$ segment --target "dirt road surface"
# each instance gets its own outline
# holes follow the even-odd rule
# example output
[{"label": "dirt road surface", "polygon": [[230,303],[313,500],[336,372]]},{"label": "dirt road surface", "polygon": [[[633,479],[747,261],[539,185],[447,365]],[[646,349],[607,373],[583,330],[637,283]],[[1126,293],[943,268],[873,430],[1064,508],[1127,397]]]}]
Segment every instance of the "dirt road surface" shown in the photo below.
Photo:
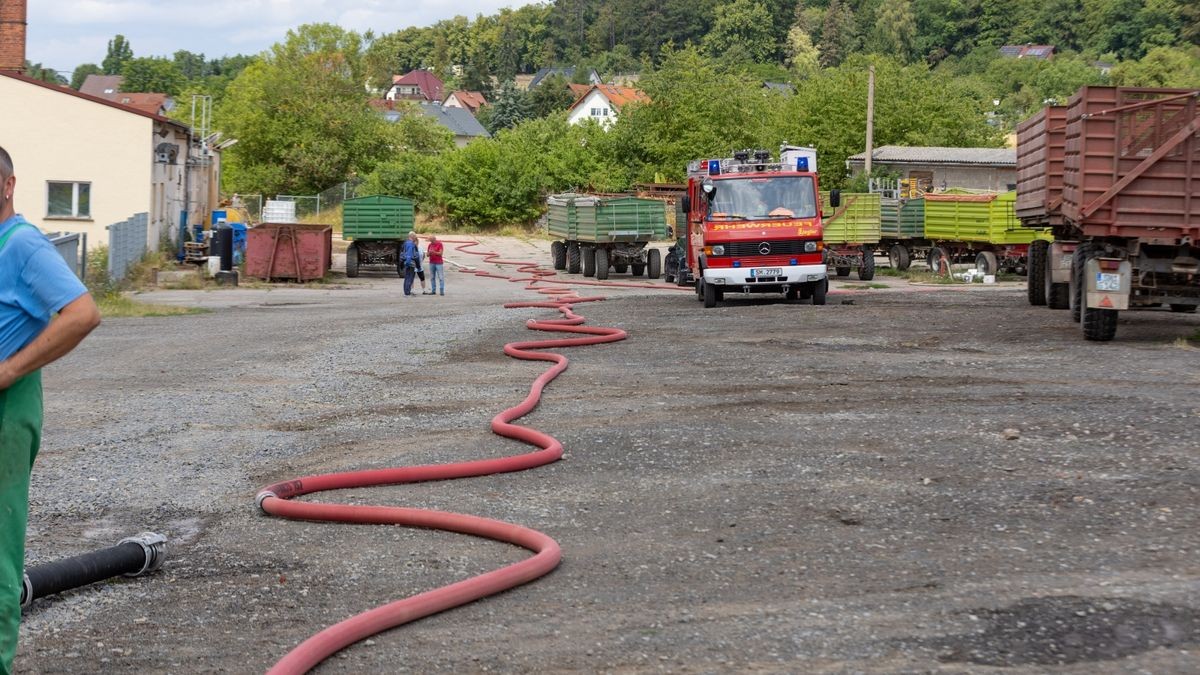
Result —
[{"label": "dirt road surface", "polygon": [[[625,342],[567,350],[572,363],[525,422],[561,439],[565,460],[533,471],[453,482],[342,491],[313,500],[430,507],[504,519],[544,531],[562,544],[563,565],[533,584],[389,632],[345,650],[316,670],[321,673],[538,672],[1188,673],[1200,669],[1200,352],[1184,339],[1200,330],[1198,317],[1154,311],[1124,313],[1116,343],[1087,343],[1065,313],[1027,306],[1019,284],[969,288],[921,287],[891,280],[889,288],[841,290],[823,307],[737,297],[707,311],[687,291],[608,289],[608,300],[579,306],[590,324],[628,329]],[[311,633],[358,612],[524,558],[524,550],[459,535],[403,528],[289,522],[259,514],[252,499],[261,485],[312,473],[506,456],[526,447],[489,434],[490,417],[521,399],[544,365],[507,359],[503,343],[534,338],[523,322],[553,311],[500,309],[501,302],[537,298],[520,285],[453,271],[446,297],[401,297],[399,281],[384,272],[325,285],[149,293],[145,300],[207,307],[209,314],[107,321],[76,353],[47,370],[45,442],[34,471],[28,561],[35,564],[99,548],[146,529],[169,535],[170,559],[154,576],[108,582],[38,601],[25,612],[17,670],[23,673],[260,673]],[[549,260],[545,242],[489,240],[509,256]],[[452,262],[483,267],[476,258],[451,251]]]}]

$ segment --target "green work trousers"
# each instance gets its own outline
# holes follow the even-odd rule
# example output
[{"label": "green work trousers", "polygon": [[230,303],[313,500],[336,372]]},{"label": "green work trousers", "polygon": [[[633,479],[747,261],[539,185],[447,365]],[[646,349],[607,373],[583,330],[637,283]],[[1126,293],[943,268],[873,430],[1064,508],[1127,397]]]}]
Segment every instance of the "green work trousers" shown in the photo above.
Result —
[{"label": "green work trousers", "polygon": [[20,596],[24,572],[24,548],[27,519],[30,474],[40,443],[42,424],[42,391],[40,370],[20,379],[6,390],[0,392],[0,673],[11,674],[17,646],[20,618]]}]

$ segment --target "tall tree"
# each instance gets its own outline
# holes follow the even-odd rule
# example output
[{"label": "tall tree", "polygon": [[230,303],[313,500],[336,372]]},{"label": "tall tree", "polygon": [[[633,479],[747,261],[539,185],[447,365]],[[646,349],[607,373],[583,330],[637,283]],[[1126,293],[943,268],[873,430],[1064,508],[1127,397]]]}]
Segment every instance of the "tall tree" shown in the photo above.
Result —
[{"label": "tall tree", "polygon": [[704,39],[704,44],[709,53],[718,57],[728,52],[736,46],[741,47],[754,62],[763,63],[776,54],[776,43],[771,32],[772,18],[764,5],[753,0],[734,0],[734,2],[717,7],[712,29]]},{"label": "tall tree", "polygon": [[246,68],[229,87],[217,110],[216,124],[227,136],[241,141],[226,153],[224,173],[228,188],[241,192],[311,194],[345,180],[351,173],[368,174],[379,161],[391,153],[391,126],[367,106],[367,95],[362,84],[362,38],[358,34],[330,24],[308,24],[289,31],[286,38]]},{"label": "tall tree", "polygon": [[915,55],[917,31],[916,22],[911,3],[907,0],[897,0],[883,4],[879,11],[869,39],[869,47],[874,53],[897,56],[906,62],[911,61]]},{"label": "tall tree", "polygon": [[123,92],[142,92],[165,93],[175,97],[183,90],[187,80],[176,66],[174,61],[163,58],[148,57],[132,58],[126,62],[121,73],[123,77],[121,88]]},{"label": "tall tree", "polygon": [[117,34],[113,39],[108,42],[107,53],[101,65],[105,75],[119,75],[127,61],[133,58],[133,52],[131,46],[123,35]]},{"label": "tall tree", "polygon": [[532,111],[527,94],[517,89],[511,81],[503,84],[497,93],[488,114],[485,118],[489,124],[488,129],[491,133],[496,133],[501,130],[513,127],[532,116]]},{"label": "tall tree", "polygon": [[843,4],[842,0],[831,0],[825,15],[821,31],[821,41],[818,47],[820,54],[820,64],[825,67],[837,66],[853,51],[856,41],[856,36],[854,32],[854,13],[848,4]]},{"label": "tall tree", "polygon": [[208,68],[208,64],[203,53],[195,53],[185,50],[177,50],[173,55],[173,60],[174,64],[182,76],[189,80],[195,80],[210,74]]},{"label": "tall tree", "polygon": [[83,83],[89,75],[96,74],[103,74],[104,72],[100,66],[92,63],[85,63],[76,67],[72,74],[70,85],[73,89],[78,90],[82,87]]}]

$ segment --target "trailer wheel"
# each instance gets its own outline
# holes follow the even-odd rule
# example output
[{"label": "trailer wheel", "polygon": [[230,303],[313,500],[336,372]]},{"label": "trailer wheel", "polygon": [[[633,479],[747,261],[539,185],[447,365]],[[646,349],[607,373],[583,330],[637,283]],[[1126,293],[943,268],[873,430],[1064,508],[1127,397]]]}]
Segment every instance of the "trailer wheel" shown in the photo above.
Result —
[{"label": "trailer wheel", "polygon": [[644,264],[632,263],[630,267],[631,276],[636,278],[641,276],[645,273],[645,269],[646,265]]},{"label": "trailer wheel", "polygon": [[889,266],[898,271],[903,271],[908,269],[911,264],[911,256],[907,248],[899,244],[894,244],[888,251]]},{"label": "trailer wheel", "polygon": [[813,305],[825,305],[828,286],[828,277],[817,282],[813,282],[811,299]]},{"label": "trailer wheel", "polygon": [[582,258],[582,272],[584,277],[594,277],[596,272],[595,259],[595,249],[588,247],[580,247],[580,254]]},{"label": "trailer wheel", "polygon": [[[629,269],[629,263],[614,263],[613,266],[614,271],[620,274],[625,274]],[[634,272],[635,275],[641,275],[637,272]]]},{"label": "trailer wheel", "polygon": [[359,251],[356,243],[351,243],[348,248],[346,254],[346,276],[350,278],[354,278],[358,276],[359,272]]},{"label": "trailer wheel", "polygon": [[657,279],[661,276],[662,265],[661,254],[658,249],[651,249],[648,253],[648,260],[646,270],[647,277],[650,279]]},{"label": "trailer wheel", "polygon": [[596,247],[594,255],[595,278],[599,280],[606,280],[609,275],[609,267],[610,269],[608,250],[602,247]]},{"label": "trailer wheel", "polygon": [[718,299],[717,290],[713,285],[705,283],[703,286],[703,302],[705,308],[712,308],[716,306]]},{"label": "trailer wheel", "polygon": [[1059,310],[1068,309],[1069,305],[1069,283],[1047,283],[1046,298],[1046,305],[1051,309]]},{"label": "trailer wheel", "polygon": [[852,268],[847,266],[848,267],[835,267],[835,275],[839,277],[845,277],[849,276]]},{"label": "trailer wheel", "polygon": [[567,268],[567,272],[573,274],[578,274],[581,270],[581,248],[578,242],[568,242],[566,246]]},{"label": "trailer wheel", "polygon": [[1084,263],[1087,258],[1087,253],[1090,248],[1090,244],[1082,243],[1076,249],[1072,258],[1071,277],[1069,292],[1069,307],[1071,311],[1071,320],[1077,323],[1081,321],[1081,307],[1083,299],[1083,271]]},{"label": "trailer wheel", "polygon": [[1087,261],[1093,258],[1096,254],[1091,246],[1081,247],[1086,249],[1081,262],[1078,274],[1078,306],[1080,310],[1082,327],[1085,339],[1093,341],[1111,341],[1115,336],[1117,327],[1118,311],[1111,309],[1091,308],[1086,306],[1086,292],[1084,286],[1084,267]]},{"label": "trailer wheel", "polygon": [[976,259],[976,267],[985,274],[996,275],[999,271],[999,266],[997,256],[992,251],[984,251],[977,254]]},{"label": "trailer wheel", "polygon": [[1030,244],[1028,252],[1027,297],[1030,305],[1035,306],[1047,305],[1048,285],[1046,279],[1051,276],[1048,267],[1048,250],[1049,242],[1038,240]]},{"label": "trailer wheel", "polygon": [[565,270],[567,266],[566,244],[561,241],[554,241],[551,245],[551,252],[554,270]]},{"label": "trailer wheel", "polygon": [[1194,313],[1198,310],[1196,305],[1178,304],[1172,303],[1169,306],[1171,312],[1176,313]]},{"label": "trailer wheel", "polygon": [[949,274],[950,265],[948,256],[944,250],[936,246],[930,248],[927,255],[927,261],[931,271],[936,275],[941,275],[944,268],[946,274]]},{"label": "trailer wheel", "polygon": [[862,261],[858,269],[858,273],[860,281],[869,281],[873,279],[875,272],[875,263],[874,250],[868,246],[864,245],[862,249]]}]

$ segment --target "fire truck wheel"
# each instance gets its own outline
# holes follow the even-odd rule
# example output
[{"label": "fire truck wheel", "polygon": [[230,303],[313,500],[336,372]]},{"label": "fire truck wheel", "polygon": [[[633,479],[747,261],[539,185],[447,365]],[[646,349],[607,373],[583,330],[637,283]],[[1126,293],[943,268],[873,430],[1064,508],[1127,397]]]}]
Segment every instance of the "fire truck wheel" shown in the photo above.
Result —
[{"label": "fire truck wheel", "polygon": [[646,272],[648,279],[657,279],[661,276],[662,265],[661,252],[657,249],[651,249],[648,254]]},{"label": "fire truck wheel", "polygon": [[346,257],[346,276],[350,278],[358,277],[359,272],[359,252],[356,243],[351,243],[347,250]]},{"label": "fire truck wheel", "polygon": [[862,261],[858,269],[859,279],[863,281],[869,281],[873,279],[875,272],[875,259],[873,249],[864,246],[862,254]]},{"label": "fire truck wheel", "polygon": [[711,308],[715,307],[719,298],[718,297],[717,289],[713,285],[707,284],[703,284],[703,302],[705,308]]},{"label": "fire truck wheel", "polygon": [[828,278],[813,283],[812,298],[812,305],[826,305],[826,296],[828,288]]},{"label": "fire truck wheel", "polygon": [[567,272],[573,274],[578,274],[581,270],[581,250],[578,242],[570,242],[566,244]]},{"label": "fire truck wheel", "polygon": [[608,252],[606,248],[596,247],[594,256],[595,278],[599,280],[604,280],[608,279],[610,266]]},{"label": "fire truck wheel", "polygon": [[703,301],[703,284],[704,284],[702,276],[697,278],[694,287],[696,297],[698,301]]},{"label": "fire truck wheel", "polygon": [[551,245],[551,250],[553,265],[553,269],[558,270],[565,270],[567,265],[566,248],[566,244],[561,241],[554,241]]},{"label": "fire truck wheel", "polygon": [[595,254],[595,249],[588,247],[590,248],[581,248],[582,266],[584,277],[592,277],[596,275]]}]

